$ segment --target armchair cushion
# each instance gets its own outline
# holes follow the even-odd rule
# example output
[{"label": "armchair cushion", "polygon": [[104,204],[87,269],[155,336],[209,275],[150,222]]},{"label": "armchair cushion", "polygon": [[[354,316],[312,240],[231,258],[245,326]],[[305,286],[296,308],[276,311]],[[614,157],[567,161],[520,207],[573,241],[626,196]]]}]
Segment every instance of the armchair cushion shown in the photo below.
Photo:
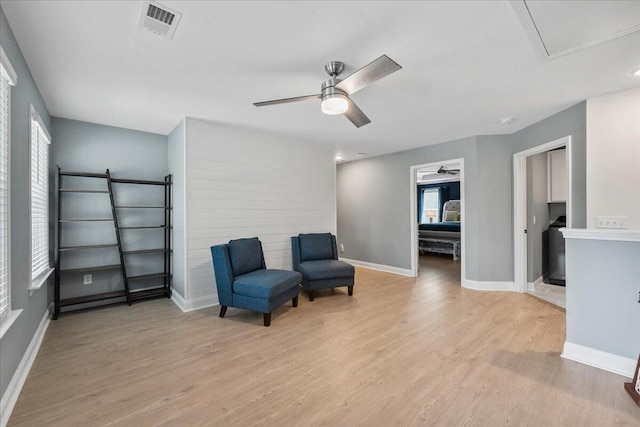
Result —
[{"label": "armchair cushion", "polygon": [[331,259],[327,259],[323,260],[318,260],[301,262],[298,267],[304,278],[308,280],[321,280],[348,277],[353,277],[355,273],[355,270],[353,266],[345,262]]},{"label": "armchair cushion", "polygon": [[289,289],[301,283],[302,277],[299,272],[271,269],[267,270],[256,270],[236,277],[233,283],[233,290],[235,294],[258,298],[264,298],[269,299],[283,293]]},{"label": "armchair cushion", "polygon": [[300,261],[307,261],[329,259],[334,259],[332,237],[331,233],[313,233],[309,234],[299,234],[300,248]]},{"label": "armchair cushion", "polygon": [[231,240],[228,245],[230,259],[232,268],[233,276],[239,276],[263,268],[262,263],[262,250],[260,242],[257,238],[247,238],[243,239]]}]

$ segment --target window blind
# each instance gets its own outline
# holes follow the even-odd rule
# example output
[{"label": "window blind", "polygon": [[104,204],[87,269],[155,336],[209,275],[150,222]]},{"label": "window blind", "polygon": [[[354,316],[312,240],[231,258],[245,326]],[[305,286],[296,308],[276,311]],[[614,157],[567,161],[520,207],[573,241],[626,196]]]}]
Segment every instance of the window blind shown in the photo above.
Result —
[{"label": "window blind", "polygon": [[32,280],[38,277],[49,269],[49,195],[48,171],[50,138],[40,118],[34,110],[32,110],[31,131],[31,227],[32,269]]},{"label": "window blind", "polygon": [[0,320],[9,312],[10,306],[9,254],[9,176],[10,171],[9,166],[9,141],[10,99],[10,82],[4,73],[0,73]]}]

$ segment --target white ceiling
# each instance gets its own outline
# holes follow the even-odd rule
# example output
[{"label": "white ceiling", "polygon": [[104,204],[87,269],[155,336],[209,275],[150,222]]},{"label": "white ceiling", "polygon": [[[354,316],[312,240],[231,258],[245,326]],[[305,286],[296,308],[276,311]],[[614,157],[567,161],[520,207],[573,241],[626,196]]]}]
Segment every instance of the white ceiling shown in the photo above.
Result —
[{"label": "white ceiling", "polygon": [[[235,127],[320,144],[341,153],[346,160],[357,159],[359,151],[370,156],[413,148],[473,135],[511,133],[588,98],[640,85],[640,79],[629,73],[640,66],[640,31],[544,63],[539,61],[508,1],[342,2],[248,2],[160,1],[165,5],[184,14],[172,41],[137,28],[142,1],[1,1],[3,9],[52,116],[168,134],[183,116],[201,118]],[[327,78],[322,66],[331,59],[346,62],[344,77],[384,53],[405,68],[351,96],[373,123],[357,129],[344,117],[322,115],[318,101],[256,108],[252,102],[318,93],[321,82]],[[499,120],[507,116],[515,118],[511,124],[501,125]],[[568,1],[566,9],[578,3]]]}]

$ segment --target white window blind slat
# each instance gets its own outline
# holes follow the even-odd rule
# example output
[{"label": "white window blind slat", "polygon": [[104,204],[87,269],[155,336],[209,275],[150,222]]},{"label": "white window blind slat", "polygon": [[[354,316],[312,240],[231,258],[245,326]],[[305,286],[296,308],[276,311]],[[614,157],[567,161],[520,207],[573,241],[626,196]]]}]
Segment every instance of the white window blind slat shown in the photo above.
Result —
[{"label": "white window blind slat", "polygon": [[50,141],[48,132],[44,129],[42,121],[35,111],[32,111],[31,128],[31,237],[32,259],[32,281],[49,269],[49,188],[48,177],[49,147]]}]

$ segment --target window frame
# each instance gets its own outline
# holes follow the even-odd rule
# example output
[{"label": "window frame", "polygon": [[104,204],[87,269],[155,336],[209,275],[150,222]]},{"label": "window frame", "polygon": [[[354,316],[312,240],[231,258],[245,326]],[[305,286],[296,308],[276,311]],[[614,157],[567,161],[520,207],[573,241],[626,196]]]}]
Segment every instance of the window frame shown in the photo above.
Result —
[{"label": "window frame", "polygon": [[11,99],[12,86],[17,85],[17,75],[1,45],[0,46],[0,79],[6,80],[8,88],[7,93],[7,107],[6,128],[7,136],[6,140],[7,146],[7,170],[6,168],[7,180],[6,198],[7,200],[6,223],[7,227],[6,232],[6,291],[7,295],[6,308],[5,312],[0,314],[0,339],[2,338],[23,310],[12,310],[11,291],[11,209],[11,190],[10,186],[11,182],[11,122],[12,116],[11,105],[12,97]]},{"label": "window frame", "polygon": [[[30,285],[28,289],[30,295],[41,288],[55,269],[51,265],[49,230],[50,210],[49,212],[50,204],[49,171],[51,136],[37,111],[32,104],[30,105],[29,148],[29,235],[30,271]],[[47,220],[46,223],[46,233],[47,267],[42,269],[34,276],[33,266],[34,262],[33,253],[33,228],[34,224],[32,207],[33,201],[33,161],[32,157],[33,153],[34,145],[33,137],[34,133],[34,126],[38,127],[37,131],[43,134],[48,145],[47,156],[45,164],[47,184],[46,199]]]}]

